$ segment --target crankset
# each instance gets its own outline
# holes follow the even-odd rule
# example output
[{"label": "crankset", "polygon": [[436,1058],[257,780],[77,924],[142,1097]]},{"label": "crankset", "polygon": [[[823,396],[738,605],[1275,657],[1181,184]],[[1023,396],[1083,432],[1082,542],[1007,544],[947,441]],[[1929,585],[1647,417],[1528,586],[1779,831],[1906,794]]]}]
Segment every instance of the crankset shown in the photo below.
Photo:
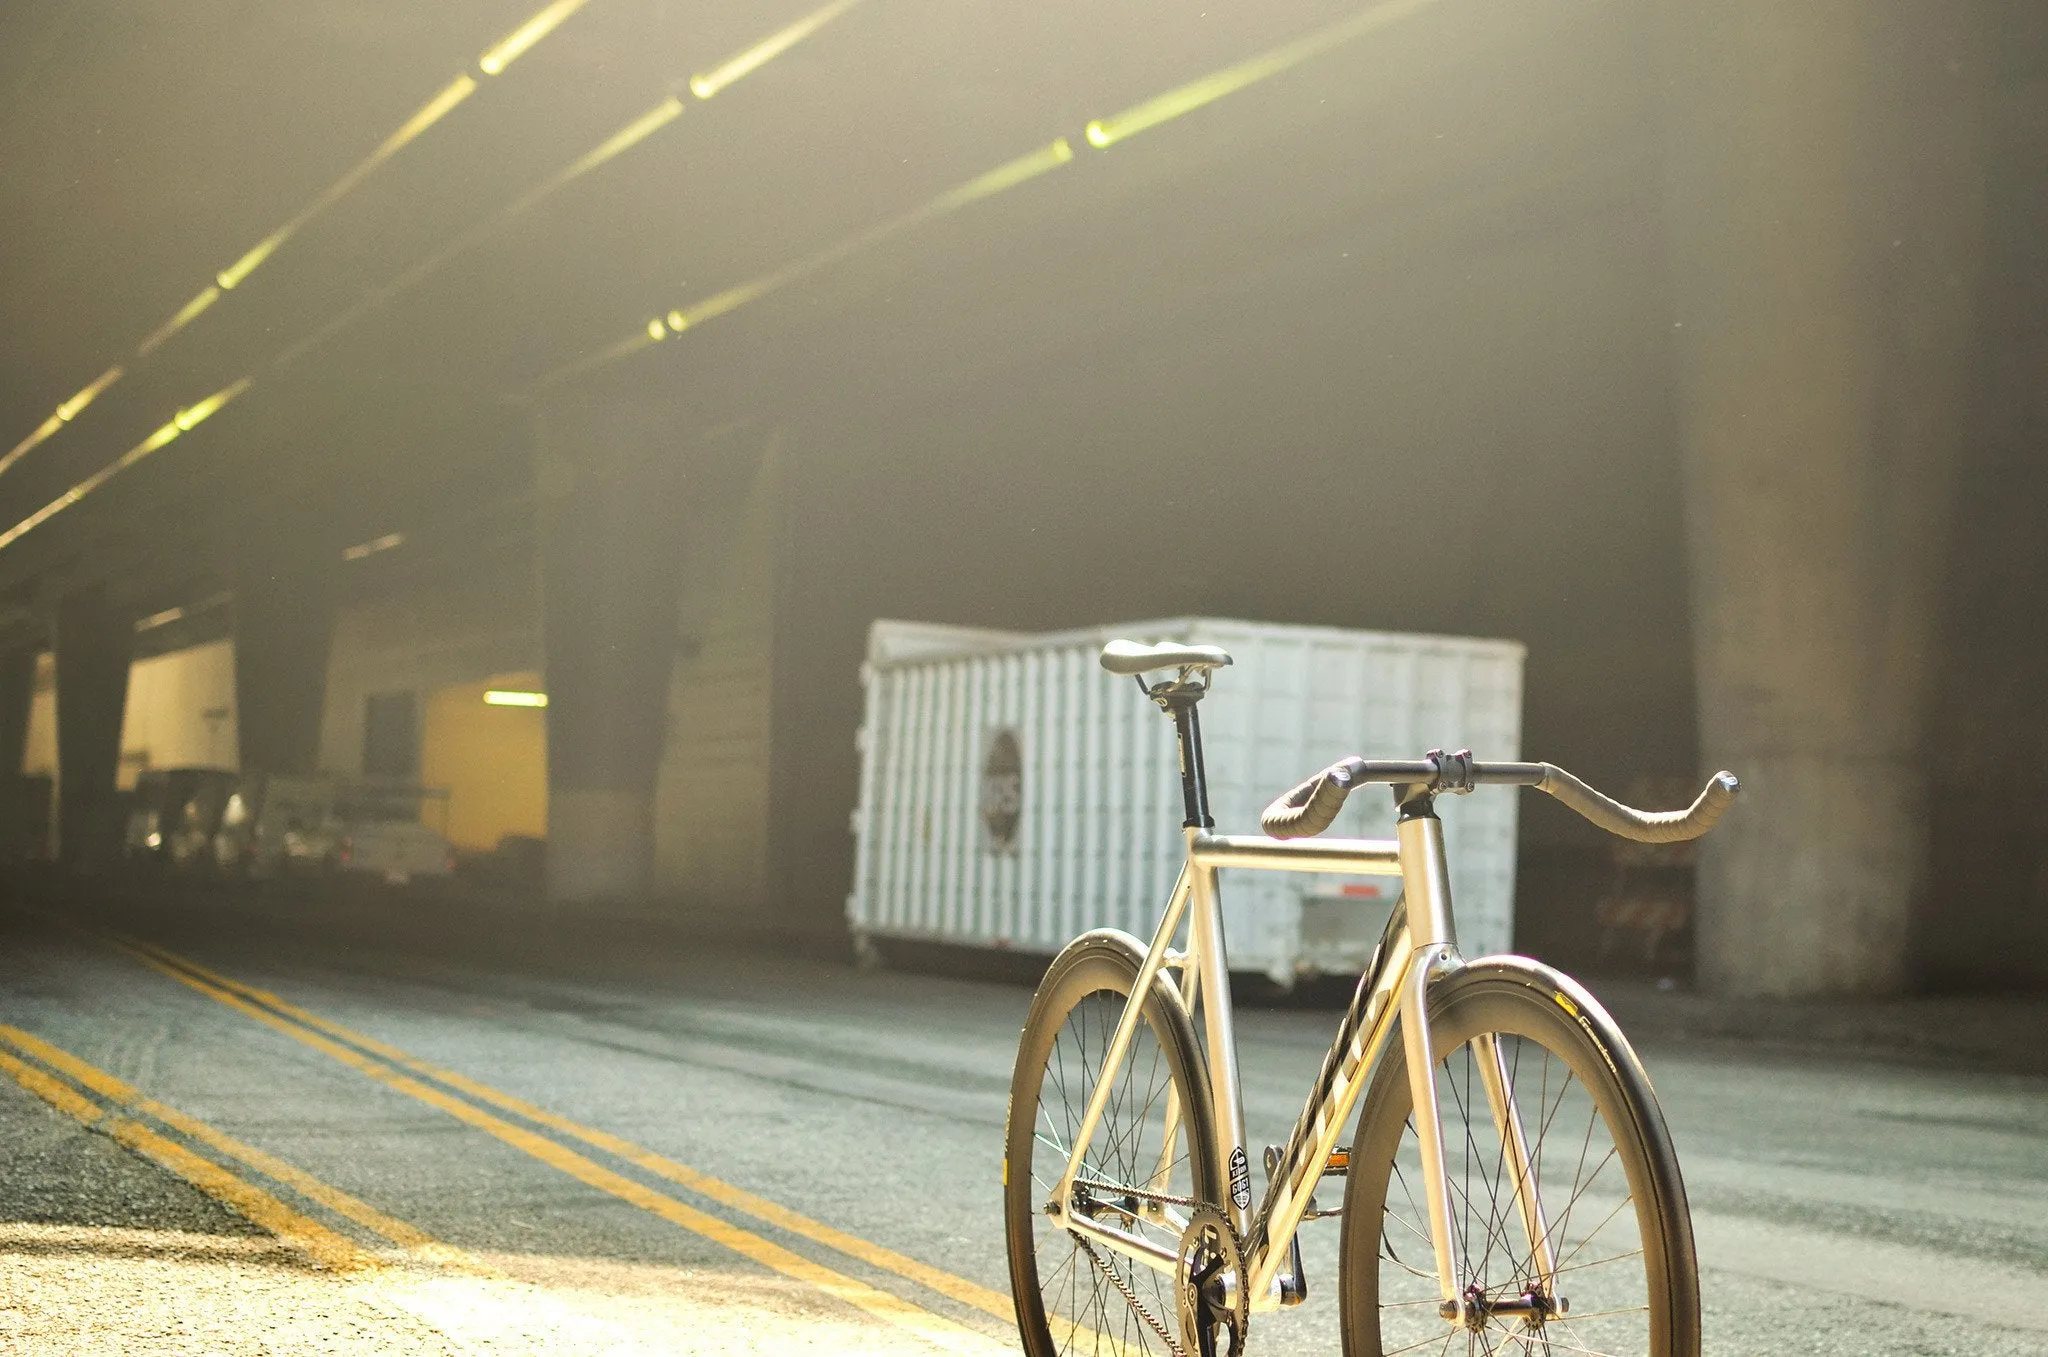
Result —
[{"label": "crankset", "polygon": [[1240,1357],[1244,1349],[1249,1321],[1249,1290],[1240,1241],[1228,1218],[1214,1208],[1204,1206],[1194,1209],[1179,1243],[1176,1282],[1182,1344],[1189,1357]]}]

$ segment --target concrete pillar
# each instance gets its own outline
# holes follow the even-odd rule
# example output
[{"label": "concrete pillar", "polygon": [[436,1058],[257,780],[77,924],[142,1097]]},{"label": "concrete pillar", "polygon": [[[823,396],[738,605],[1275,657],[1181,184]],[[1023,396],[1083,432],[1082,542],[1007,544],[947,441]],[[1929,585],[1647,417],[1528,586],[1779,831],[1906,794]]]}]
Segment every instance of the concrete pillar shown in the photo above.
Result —
[{"label": "concrete pillar", "polygon": [[549,779],[547,887],[550,898],[567,902],[634,899],[649,892],[652,862],[652,802],[666,730],[666,701],[676,644],[683,486],[682,447],[671,412],[623,392],[613,397],[587,393],[549,406],[540,418],[538,481],[542,495],[541,556]]},{"label": "concrete pillar", "polygon": [[31,840],[27,784],[23,776],[29,722],[33,703],[38,653],[30,648],[0,654],[0,862],[35,854],[43,846]]},{"label": "concrete pillar", "polygon": [[15,779],[22,773],[25,759],[28,727],[33,702],[38,655],[35,650],[25,648],[0,654],[0,780]]},{"label": "concrete pillar", "polygon": [[337,601],[338,553],[324,532],[310,531],[291,542],[271,540],[244,546],[234,563],[236,716],[240,762],[245,769],[282,773],[316,772]]},{"label": "concrete pillar", "polygon": [[1665,17],[1671,118],[1666,203],[1686,489],[1702,758],[1742,774],[1749,794],[1703,850],[1698,928],[1700,980],[1719,993],[1885,994],[1909,983],[1909,916],[1923,873],[1927,786],[1921,743],[1936,597],[1961,429],[1979,261],[1978,71],[1970,5],[1956,0],[1839,0],[1796,6],[1773,0],[1670,0]]},{"label": "concrete pillar", "polygon": [[55,651],[58,769],[57,839],[59,860],[87,870],[109,865],[118,852],[123,825],[116,781],[134,632],[132,615],[111,598],[105,586],[93,585],[62,596],[55,605]]}]

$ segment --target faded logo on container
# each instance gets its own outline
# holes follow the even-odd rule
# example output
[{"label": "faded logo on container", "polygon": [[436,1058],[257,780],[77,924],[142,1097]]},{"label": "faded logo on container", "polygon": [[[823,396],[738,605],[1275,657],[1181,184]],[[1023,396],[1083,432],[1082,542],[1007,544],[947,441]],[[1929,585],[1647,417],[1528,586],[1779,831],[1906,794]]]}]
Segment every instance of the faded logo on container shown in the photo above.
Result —
[{"label": "faded logo on container", "polygon": [[990,734],[983,764],[980,799],[980,814],[988,850],[996,854],[1014,854],[1017,850],[1021,821],[1022,797],[1022,768],[1021,747],[1016,731],[1010,728],[998,728]]}]

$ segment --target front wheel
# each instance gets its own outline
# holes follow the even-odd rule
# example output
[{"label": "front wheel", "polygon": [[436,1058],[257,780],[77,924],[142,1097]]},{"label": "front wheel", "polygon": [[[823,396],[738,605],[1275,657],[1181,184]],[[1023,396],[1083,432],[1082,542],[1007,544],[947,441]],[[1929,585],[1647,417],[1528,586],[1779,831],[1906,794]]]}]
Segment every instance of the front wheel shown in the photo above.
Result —
[{"label": "front wheel", "polygon": [[[1430,1014],[1449,1199],[1459,1245],[1453,1261],[1467,1308],[1464,1323],[1443,1316],[1405,1062],[1399,1043],[1391,1048],[1366,1096],[1355,1139],[1343,1216],[1341,1293],[1346,1357],[1375,1357],[1402,1352],[1593,1354],[1597,1357],[1697,1357],[1701,1341],[1697,1272],[1687,1204],[1677,1162],[1653,1091],[1636,1057],[1605,1012],[1578,984],[1531,961],[1497,957],[1469,965],[1430,988]],[[1530,1192],[1518,1193],[1516,1163],[1529,1165]],[[1517,1123],[1527,1156],[1511,1153]]]},{"label": "front wheel", "polygon": [[[1103,929],[1080,937],[1055,958],[1036,992],[1020,1043],[1011,1090],[1003,1178],[1010,1277],[1023,1346],[1029,1356],[1169,1354],[1181,1334],[1174,1277],[1058,1227],[1047,1214],[1110,1044],[1142,965],[1144,946],[1128,934]],[[1181,998],[1162,974],[1148,992],[1126,1060],[1112,1073],[1109,1098],[1077,1181],[1071,1208],[1176,1254],[1196,1204],[1219,1203],[1222,1191],[1205,1063]]]}]

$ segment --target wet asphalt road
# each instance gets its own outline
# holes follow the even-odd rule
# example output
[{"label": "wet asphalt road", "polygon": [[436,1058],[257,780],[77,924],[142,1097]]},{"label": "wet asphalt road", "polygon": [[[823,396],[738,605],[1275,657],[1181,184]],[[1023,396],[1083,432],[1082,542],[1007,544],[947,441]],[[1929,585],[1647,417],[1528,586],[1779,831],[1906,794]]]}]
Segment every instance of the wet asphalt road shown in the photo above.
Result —
[{"label": "wet asphalt road", "polygon": [[[146,1112],[133,1117],[162,1139],[117,1141],[114,1104],[91,1132],[9,1077],[0,1086],[0,1352],[727,1351],[905,1352],[1015,1350],[998,1312],[1005,1283],[998,1177],[1008,1071],[1029,990],[1014,983],[946,979],[648,940],[534,935],[473,909],[320,904],[309,900],[85,898],[37,916],[0,908],[0,1024],[54,1047],[396,1223],[383,1234]],[[1681,1151],[1700,1244],[1711,1354],[2048,1354],[2048,1078],[1668,1038],[1642,1045]],[[1337,1016],[1325,1010],[1240,1010],[1252,1142],[1283,1139]],[[314,1268],[293,1241],[193,1187],[148,1148],[165,1139],[222,1166],[336,1239],[361,1266]],[[1306,1228],[1314,1296],[1302,1309],[1255,1320],[1252,1353],[1335,1353],[1335,1225]],[[214,972],[196,985],[65,922],[120,928]],[[288,1008],[266,1007],[230,982],[275,994]]]}]

